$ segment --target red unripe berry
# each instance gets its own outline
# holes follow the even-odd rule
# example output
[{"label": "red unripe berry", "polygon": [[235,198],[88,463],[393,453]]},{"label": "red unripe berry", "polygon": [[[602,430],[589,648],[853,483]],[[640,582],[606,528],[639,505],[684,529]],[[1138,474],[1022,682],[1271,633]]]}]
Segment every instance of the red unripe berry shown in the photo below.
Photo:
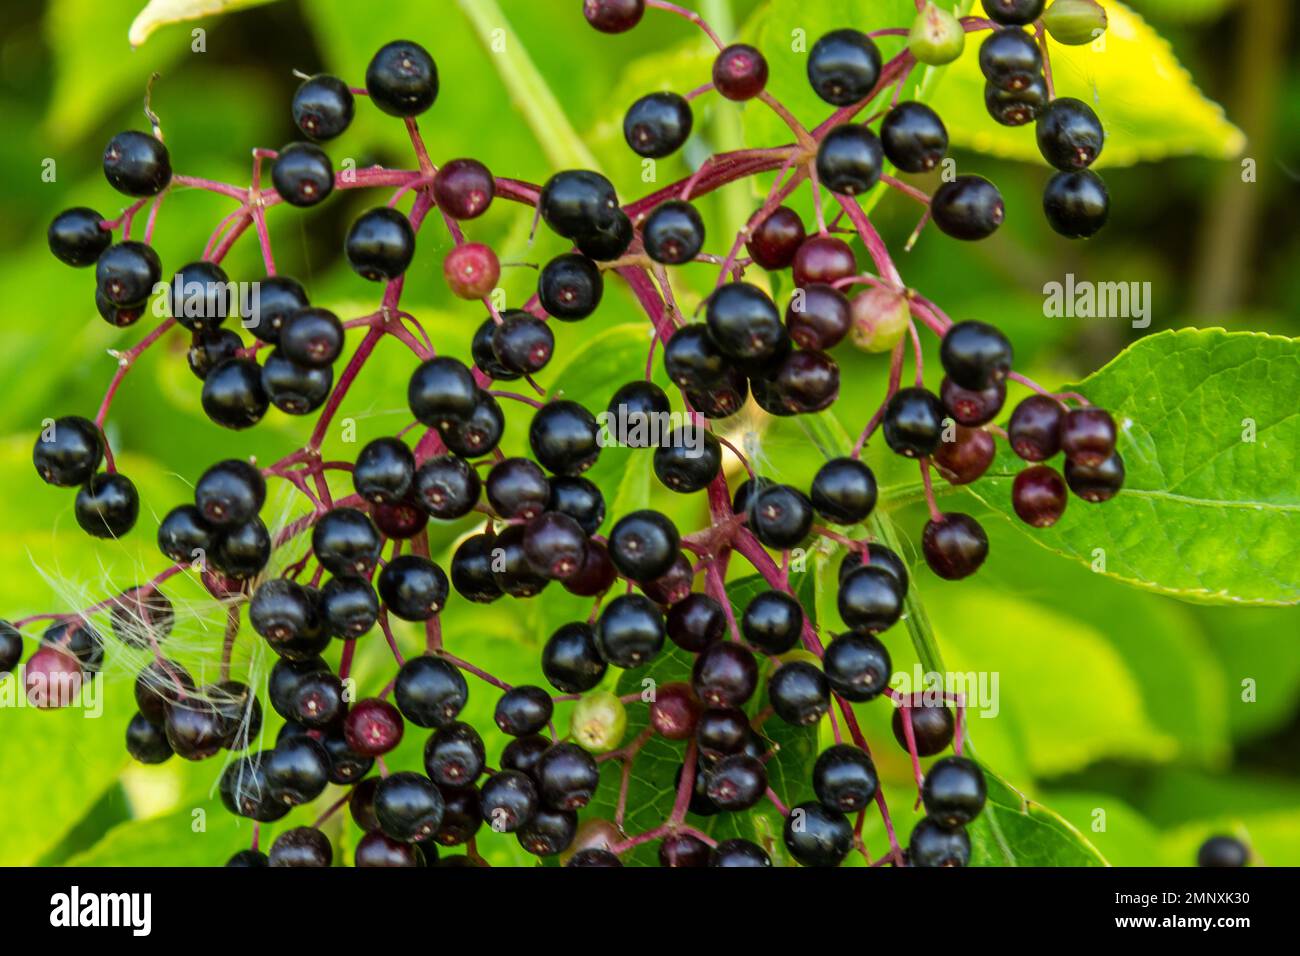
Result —
[{"label": "red unripe berry", "polygon": [[793,275],[796,286],[802,287],[814,283],[832,284],[840,279],[852,276],[858,272],[856,258],[850,246],[841,239],[827,235],[816,235],[805,240],[800,246],[793,260]]},{"label": "red unripe berry", "polygon": [[440,210],[457,220],[468,220],[480,216],[488,209],[495,195],[495,181],[492,174],[485,165],[475,159],[457,159],[449,162],[440,168],[433,183],[433,195]]},{"label": "red unripe berry", "polygon": [[382,699],[370,698],[358,702],[348,714],[344,722],[344,738],[349,748],[356,754],[374,757],[391,751],[402,740],[404,725],[402,718],[396,707]]},{"label": "red unripe berry", "polygon": [[496,255],[488,246],[478,243],[467,243],[458,246],[449,253],[444,261],[444,275],[449,286],[455,295],[463,299],[474,300],[485,298],[495,289],[500,277],[500,264]]},{"label": "red unripe berry", "polygon": [[744,101],[759,95],[765,87],[769,76],[768,64],[760,51],[748,44],[733,44],[720,52],[714,62],[712,73],[714,86],[723,97],[735,101]]},{"label": "red unripe berry", "polygon": [[76,700],[85,677],[81,665],[75,657],[55,647],[43,646],[33,653],[25,665],[25,686],[28,699],[35,706],[41,709],[54,709],[66,707]]}]

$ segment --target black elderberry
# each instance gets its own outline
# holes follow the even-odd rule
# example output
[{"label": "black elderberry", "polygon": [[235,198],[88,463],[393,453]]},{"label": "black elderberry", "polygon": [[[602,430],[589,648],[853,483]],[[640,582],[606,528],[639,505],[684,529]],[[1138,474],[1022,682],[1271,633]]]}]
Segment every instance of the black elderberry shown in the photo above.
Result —
[{"label": "black elderberry", "polygon": [[594,794],[599,782],[599,771],[595,760],[587,751],[573,743],[558,743],[546,750],[537,761],[533,773],[543,803],[550,809],[560,811],[574,811],[586,806]]},{"label": "black elderberry", "polygon": [[110,246],[103,251],[96,261],[96,287],[111,305],[123,307],[140,305],[146,301],[161,278],[161,260],[154,249],[144,243],[132,240],[127,240]]},{"label": "black elderberry", "polygon": [[880,139],[885,157],[903,172],[920,173],[934,169],[947,153],[949,137],[945,126],[936,112],[924,104],[912,100],[896,104],[887,114],[881,124]]},{"label": "black elderberry", "polygon": [[596,633],[597,646],[604,661],[619,667],[633,668],[654,658],[663,647],[666,635],[664,620],[657,606],[646,597],[636,594],[625,594],[615,598],[605,606],[597,622]]},{"label": "black elderberry", "polygon": [[424,766],[427,774],[432,781],[440,786],[458,787],[470,785],[482,772],[485,765],[485,748],[480,735],[471,725],[458,721],[441,728],[429,738],[424,749]]},{"label": "black elderberry", "polygon": [[514,832],[532,818],[539,808],[539,798],[535,784],[529,775],[518,770],[502,769],[484,782],[480,790],[480,809],[482,818],[494,832]]},{"label": "black elderberry", "polygon": [[279,740],[271,751],[264,755],[264,767],[267,780],[276,798],[291,806],[298,806],[309,802],[319,796],[328,784],[329,758],[324,746],[310,736],[302,735]]},{"label": "black elderberry", "polygon": [[1065,415],[1060,427],[1060,445],[1067,458],[1079,466],[1095,467],[1106,461],[1114,451],[1117,438],[1116,425],[1111,415],[1104,410],[1093,407],[1070,409]]},{"label": "black elderberry", "polygon": [[1199,848],[1197,856],[1197,865],[1201,867],[1245,867],[1250,861],[1250,851],[1241,841],[1233,837],[1224,835],[1217,835],[1209,838]]},{"label": "black elderberry", "polygon": [[910,387],[901,389],[887,403],[883,421],[883,429],[886,442],[895,453],[908,457],[918,458],[932,455],[942,437],[944,409],[937,397],[923,388]]},{"label": "black elderberry", "polygon": [[589,480],[580,476],[556,476],[549,479],[550,497],[547,504],[547,510],[561,513],[574,519],[582,530],[588,535],[596,533],[605,518],[605,502],[599,487]]},{"label": "black elderberry", "polygon": [[463,458],[456,455],[446,454],[429,459],[415,472],[413,480],[413,493],[420,506],[431,516],[443,520],[453,520],[469,513],[479,501],[482,488],[482,481],[473,466]]},{"label": "black elderberry", "polygon": [[408,386],[408,404],[413,414],[421,423],[431,427],[444,427],[452,422],[465,419],[472,414],[477,403],[479,390],[469,369],[457,359],[439,356],[422,363],[413,373]]},{"label": "black elderberry", "polygon": [[577,234],[573,239],[578,248],[585,256],[598,261],[611,261],[619,258],[627,251],[634,237],[634,227],[628,215],[620,209],[613,209],[586,230]]},{"label": "black elderberry", "polygon": [[495,583],[505,593],[521,599],[539,594],[552,580],[532,564],[523,548],[524,528],[519,525],[511,525],[502,530],[495,540],[492,567]]},{"label": "black elderberry", "polygon": [[47,229],[47,240],[50,250],[61,262],[76,267],[85,267],[93,264],[112,242],[112,231],[101,227],[102,216],[94,210],[86,207],[73,207],[58,214]]},{"label": "black elderberry", "polygon": [[487,392],[480,390],[477,394],[475,407],[464,420],[456,421],[439,428],[439,433],[450,452],[464,457],[476,457],[491,453],[497,446],[504,432],[505,423],[503,413],[495,398]]},{"label": "black elderberry", "polygon": [[373,524],[365,513],[353,508],[339,507],[328,512],[317,522],[312,534],[312,550],[318,562],[334,575],[369,575],[377,565],[382,541]]},{"label": "black elderberry", "polygon": [[346,640],[353,640],[369,632],[378,619],[379,607],[378,597],[369,582],[360,577],[339,577],[331,579],[320,591],[319,612],[325,628],[332,636]]},{"label": "black elderberry", "polygon": [[848,744],[835,744],[821,753],[817,759],[813,769],[813,786],[818,799],[824,804],[845,813],[857,812],[865,808],[875,796],[879,787],[879,777],[872,760],[862,749]]},{"label": "black elderberry", "polygon": [[603,678],[607,670],[607,664],[601,657],[594,630],[589,624],[573,622],[561,626],[551,635],[543,649],[541,659],[542,672],[550,684],[562,693],[581,693],[596,687]]},{"label": "black elderberry", "polygon": [[996,380],[986,388],[978,391],[965,389],[945,377],[941,385],[940,395],[943,406],[951,415],[957,424],[973,428],[985,424],[993,419],[1002,409],[1006,396],[1006,384],[1004,379]]},{"label": "black elderberry", "polygon": [[984,775],[979,766],[967,758],[952,756],[936,761],[926,773],[921,792],[927,816],[936,823],[950,827],[968,824],[982,811],[986,798],[986,785]]},{"label": "black elderberry", "polygon": [[996,187],[986,179],[973,175],[964,175],[945,183],[935,192],[931,202],[931,213],[936,226],[946,234],[955,238],[969,241],[983,239],[994,233],[1004,220],[1005,210],[1002,198]]},{"label": "black elderberry", "polygon": [[537,734],[547,726],[551,719],[554,707],[551,697],[543,688],[529,685],[520,685],[504,692],[497,702],[494,712],[494,721],[503,733],[517,737]]},{"label": "black elderberry", "polygon": [[369,832],[359,840],[353,853],[354,867],[376,867],[417,868],[426,865],[425,853],[420,846],[395,840],[380,832]]},{"label": "black elderberry", "polygon": [[944,335],[941,346],[940,358],[949,379],[965,389],[980,391],[1005,378],[1010,371],[1013,359],[1013,350],[1008,340],[999,330],[989,324],[977,321],[964,321],[952,325]]},{"label": "black elderberry", "polygon": [[550,487],[545,475],[535,462],[524,458],[506,458],[494,465],[488,473],[485,485],[487,498],[494,511],[503,519],[531,518],[545,511],[550,495]]},{"label": "black elderberry", "polygon": [[767,591],[755,596],[744,611],[741,622],[741,628],[747,642],[766,654],[773,655],[783,654],[793,648],[801,636],[804,620],[803,610],[798,601],[788,594],[776,591]]},{"label": "black elderberry", "polygon": [[645,582],[657,579],[671,569],[679,554],[679,534],[673,522],[660,512],[649,510],[640,510],[624,516],[612,528],[609,537],[610,558],[620,573],[635,581]]},{"label": "black elderberry", "polygon": [[803,866],[836,867],[845,859],[852,848],[854,836],[852,825],[844,814],[817,801],[810,801],[793,807],[782,831],[784,844],[794,858]]},{"label": "black elderberry", "polygon": [[[236,357],[238,352],[245,346],[237,332],[223,328],[208,332],[195,332],[191,345],[187,353],[187,362],[192,372],[202,381],[207,375],[214,367],[228,359]],[[266,381],[265,370],[263,374],[264,386]]]},{"label": "black elderberry", "polygon": [[551,260],[542,268],[538,283],[538,298],[547,313],[556,318],[569,321],[585,318],[593,313],[601,301],[604,285],[600,270],[589,257],[575,253],[568,253]]},{"label": "black elderberry", "polygon": [[699,425],[691,424],[676,428],[654,452],[653,467],[657,478],[668,488],[678,493],[687,494],[703,490],[721,471],[721,444],[713,434]]},{"label": "black elderberry", "polygon": [[703,220],[693,205],[682,200],[670,200],[657,206],[647,219],[643,227],[643,237],[646,254],[654,261],[668,265],[680,265],[693,260],[700,252],[704,244],[705,230]]},{"label": "black elderberry", "polygon": [[422,46],[410,40],[397,40],[384,45],[373,57],[366,70],[365,85],[371,100],[380,110],[392,116],[412,117],[424,112],[434,104],[439,91],[438,73],[434,60]]},{"label": "black elderberry", "polygon": [[256,337],[271,344],[277,344],[282,327],[291,315],[310,304],[302,285],[288,276],[269,276],[259,280],[257,296],[247,305],[246,314],[242,316],[244,326],[253,332]]},{"label": "black elderberry", "polygon": [[750,521],[750,528],[762,543],[775,549],[787,549],[799,545],[810,533],[813,521],[813,507],[807,496],[797,489],[784,484],[770,484],[760,490],[752,499],[747,509]]},{"label": "black elderberry", "polygon": [[1059,402],[1047,396],[1035,394],[1023,399],[1013,411],[1008,426],[1008,438],[1014,452],[1026,461],[1037,462],[1044,461],[1052,457],[1059,451],[1061,429],[1066,412]]},{"label": "black elderberry", "polygon": [[1096,503],[1107,501],[1120,491],[1123,485],[1125,477],[1125,466],[1122,458],[1117,451],[1100,464],[1094,466],[1082,465],[1067,459],[1064,472],[1065,480],[1072,492],[1087,502]]},{"label": "black elderberry", "polygon": [[979,52],[979,65],[986,79],[998,88],[1011,91],[1022,90],[1034,83],[1042,74],[1043,64],[1041,52],[1033,37],[1021,29],[994,30],[982,43]]},{"label": "black elderberry", "polygon": [[554,174],[544,185],[539,196],[538,207],[543,218],[551,229],[563,237],[573,239],[588,234],[612,222],[618,209],[617,195],[610,181],[598,173],[586,170],[567,170]]},{"label": "black elderberry", "polygon": [[467,158],[449,161],[440,167],[433,183],[433,194],[440,210],[457,220],[470,220],[482,215],[489,207],[495,195],[495,180],[489,169],[479,161]]},{"label": "black elderberry", "polygon": [[79,416],[64,416],[42,429],[37,439],[33,452],[33,462],[37,472],[46,483],[62,487],[71,487],[83,484],[95,474],[103,458],[104,446],[99,428],[91,421]]},{"label": "black elderberry", "polygon": [[768,295],[756,286],[742,282],[731,282],[722,286],[711,295],[706,306],[706,321],[709,334],[722,352],[744,363],[761,363],[774,357],[789,339],[778,310]]},{"label": "black elderberry", "polygon": [[110,185],[118,191],[131,196],[155,196],[168,186],[172,177],[172,168],[168,151],[163,142],[151,134],[138,131],[125,131],[118,134],[107,144],[103,156],[103,171]]},{"label": "black elderberry", "polygon": [[881,140],[866,126],[849,123],[832,128],[820,143],[816,159],[816,167],[820,183],[832,192],[852,196],[859,195],[872,189],[879,181],[883,171],[884,157]]},{"label": "black elderberry", "polygon": [[390,837],[403,842],[421,842],[431,839],[441,825],[444,809],[444,801],[437,787],[426,777],[410,771],[400,771],[391,774],[380,782],[375,792],[374,805],[375,815],[382,831]]},{"label": "black elderberry", "polygon": [[671,606],[666,617],[667,634],[674,644],[691,653],[699,653],[722,638],[727,626],[726,614],[720,603],[709,595],[697,592],[688,595]]},{"label": "black elderberry", "polygon": [[879,79],[882,63],[879,49],[872,39],[859,31],[851,29],[840,29],[825,34],[814,45],[808,54],[807,75],[812,88],[824,101],[838,107],[848,106],[867,97]]},{"label": "black elderberry", "polygon": [[810,497],[813,507],[828,520],[838,524],[851,525],[864,521],[875,507],[878,491],[877,483],[872,470],[858,459],[843,457],[827,461],[818,471],[813,480]]},{"label": "black elderberry", "polygon": [[988,554],[988,538],[980,524],[971,516],[960,513],[945,513],[938,520],[932,519],[927,522],[922,537],[922,551],[927,563],[937,576],[949,580],[954,580],[966,577],[978,570]]},{"label": "black elderberry", "polygon": [[265,501],[266,493],[265,481],[258,469],[245,460],[230,459],[217,463],[206,470],[195,485],[195,503],[206,522],[213,527],[228,527],[246,522],[257,515]]},{"label": "black elderberry", "polygon": [[1028,85],[1015,89],[1005,89],[987,81],[985,88],[985,105],[989,114],[996,122],[1009,127],[1019,127],[1037,119],[1048,105],[1050,99],[1044,77],[1036,76]]},{"label": "black elderberry", "polygon": [[282,326],[279,337],[279,349],[285,357],[300,365],[312,368],[324,367],[333,363],[341,353],[344,343],[344,330],[341,322],[335,314],[325,309],[307,307],[291,315]]},{"label": "black elderberry", "polygon": [[892,666],[890,657],[884,646],[876,637],[866,633],[848,632],[832,640],[825,649],[823,664],[826,677],[835,693],[850,701],[861,702],[872,700],[884,691],[890,679]]},{"label": "black elderberry", "polygon": [[577,475],[591,467],[599,456],[600,450],[595,417],[581,403],[565,400],[552,400],[535,412],[529,427],[529,446],[537,462],[556,475]]},{"label": "black elderberry", "polygon": [[321,407],[329,396],[334,380],[332,368],[327,366],[315,368],[302,365],[286,357],[278,348],[268,355],[261,372],[262,386],[271,404],[288,415],[306,415]]},{"label": "black elderberry", "polygon": [[756,805],[763,797],[768,785],[768,779],[763,763],[752,756],[741,753],[727,756],[718,761],[707,775],[706,794],[709,800],[721,810],[734,812],[748,809]]},{"label": "black elderberry", "polygon": [[272,168],[272,180],[276,190],[286,203],[299,207],[309,207],[320,203],[330,195],[334,187],[334,170],[328,155],[313,143],[300,142],[289,144],[280,150]]},{"label": "black elderberry", "polygon": [[516,831],[518,842],[528,852],[539,857],[553,856],[562,852],[572,843],[578,827],[577,814],[571,811],[555,810],[541,807],[530,820]]},{"label": "black elderberry", "polygon": [[354,97],[348,85],[337,77],[329,74],[318,74],[305,80],[295,92],[292,103],[292,114],[295,123],[304,134],[314,140],[327,140],[338,136],[348,128],[354,116]]},{"label": "black elderberry", "polygon": [[461,596],[476,603],[491,603],[501,596],[503,592],[497,583],[493,571],[496,545],[494,537],[488,534],[478,534],[465,538],[453,555],[450,570],[452,585]]},{"label": "black elderberry", "polygon": [[131,718],[126,731],[126,748],[129,755],[138,762],[145,764],[156,764],[164,762],[173,755],[172,747],[168,742],[163,728],[151,722],[138,712]]},{"label": "black elderberry", "polygon": [[1042,13],[1047,0],[982,0],[983,7],[988,17],[995,22],[1004,26],[1023,26],[1034,22]]},{"label": "black elderberry", "polygon": [[690,103],[679,94],[668,92],[655,92],[640,98],[627,111],[623,124],[624,136],[628,144],[638,155],[649,158],[661,158],[670,155],[682,146],[690,135],[693,125],[693,116]]},{"label": "black elderberry", "polygon": [[1013,507],[1020,519],[1032,527],[1043,528],[1053,525],[1062,516],[1068,501],[1066,483],[1055,469],[1045,465],[1038,465],[1023,470],[1017,474],[1013,483],[1012,494]]},{"label": "black elderberry", "polygon": [[389,612],[402,620],[413,621],[426,621],[438,614],[446,602],[449,586],[444,572],[432,561],[420,555],[409,554],[398,556],[387,563],[378,574],[377,590]]},{"label": "black elderberry", "polygon": [[919,867],[964,867],[969,863],[971,848],[970,838],[963,827],[946,827],[927,817],[922,819],[913,830],[908,847],[908,859],[911,865]]},{"label": "black elderberry", "polygon": [[699,654],[693,667],[691,685],[697,697],[708,707],[738,707],[744,704],[753,694],[757,686],[757,664],[752,652],[735,642],[714,642]]},{"label": "black elderberry", "polygon": [[726,359],[704,323],[690,323],[679,328],[664,345],[664,363],[669,378],[682,389],[701,390],[712,387],[725,376]]},{"label": "black elderberry", "polygon": [[771,867],[771,860],[767,853],[756,843],[742,838],[731,838],[720,842],[710,851],[708,866],[729,868],[736,867]]},{"label": "black elderberry", "polygon": [[201,394],[201,403],[206,414],[214,423],[233,430],[239,430],[251,427],[261,420],[269,407],[270,399],[263,385],[262,369],[251,359],[233,358],[223,362],[210,371],[204,382]]},{"label": "black elderberry", "polygon": [[456,718],[468,699],[468,688],[464,677],[454,665],[438,657],[422,656],[409,659],[400,669],[394,685],[394,701],[404,717],[417,726],[428,728],[445,726]]},{"label": "black elderberry", "polygon": [[795,661],[781,665],[773,674],[768,681],[768,698],[776,715],[788,723],[798,726],[814,725],[826,714],[830,706],[830,686],[823,672],[811,663],[804,661]]},{"label": "black elderberry", "polygon": [[531,564],[548,576],[557,580],[565,580],[578,574],[586,562],[587,534],[573,518],[558,512],[547,511],[525,524],[522,546],[526,557]]},{"label": "black elderberry", "polygon": [[407,217],[399,211],[388,207],[377,207],[364,213],[356,219],[350,228],[345,241],[345,253],[352,268],[362,277],[372,281],[391,280],[404,273],[413,258],[415,247],[415,234]]},{"label": "black elderberry", "polygon": [[795,292],[785,312],[785,323],[791,337],[796,345],[804,349],[828,351],[843,340],[852,327],[852,316],[849,301],[840,291],[826,284],[814,284]]},{"label": "black elderberry", "polygon": [[518,375],[528,375],[538,372],[548,364],[554,351],[554,335],[548,325],[539,318],[521,310],[512,310],[503,315],[501,323],[495,325],[491,337],[492,350],[498,362],[506,369]]},{"label": "black elderberry", "polygon": [[1089,168],[1066,172],[1059,172],[1052,177],[1044,191],[1043,206],[1049,224],[1056,232],[1068,238],[1090,238],[1107,223],[1109,212],[1109,193],[1103,180]]}]

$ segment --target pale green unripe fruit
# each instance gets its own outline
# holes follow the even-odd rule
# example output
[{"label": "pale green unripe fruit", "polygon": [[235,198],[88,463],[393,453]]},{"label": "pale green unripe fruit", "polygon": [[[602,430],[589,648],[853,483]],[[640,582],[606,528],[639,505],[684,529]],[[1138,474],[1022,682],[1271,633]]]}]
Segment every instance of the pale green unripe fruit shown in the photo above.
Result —
[{"label": "pale green unripe fruit", "polygon": [[910,30],[908,44],[909,50],[918,62],[931,65],[944,65],[957,59],[962,53],[965,43],[965,31],[959,20],[952,12],[942,9],[930,0],[917,15]]},{"label": "pale green unripe fruit", "polygon": [[1084,45],[1090,43],[1106,31],[1108,24],[1106,10],[1095,0],[1056,0],[1043,15],[1043,22],[1052,38],[1065,45]]},{"label": "pale green unripe fruit", "polygon": [[854,345],[864,351],[876,353],[887,352],[893,349],[906,333],[910,322],[910,311],[907,300],[902,294],[888,289],[874,287],[855,297],[851,302],[852,327],[851,338]]},{"label": "pale green unripe fruit", "polygon": [[625,706],[615,694],[607,691],[597,691],[585,696],[576,703],[570,719],[570,731],[574,741],[587,750],[599,753],[615,748],[623,740],[627,725],[627,715]]}]

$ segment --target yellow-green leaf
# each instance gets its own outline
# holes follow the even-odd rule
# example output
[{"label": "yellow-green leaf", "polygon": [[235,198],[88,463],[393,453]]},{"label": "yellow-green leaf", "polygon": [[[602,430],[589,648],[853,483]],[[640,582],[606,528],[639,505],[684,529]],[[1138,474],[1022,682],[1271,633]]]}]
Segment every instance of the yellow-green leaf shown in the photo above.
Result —
[{"label": "yellow-green leaf", "polygon": [[140,46],[159,27],[173,23],[182,22],[264,4],[272,0],[151,0],[132,22],[128,36],[129,42],[134,47]]}]

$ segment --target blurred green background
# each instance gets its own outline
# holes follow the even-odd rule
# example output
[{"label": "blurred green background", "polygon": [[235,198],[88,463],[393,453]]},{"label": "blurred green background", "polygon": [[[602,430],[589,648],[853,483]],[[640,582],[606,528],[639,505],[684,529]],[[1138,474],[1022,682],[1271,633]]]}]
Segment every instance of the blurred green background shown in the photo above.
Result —
[{"label": "blurred green background", "polygon": [[[0,377],[8,385],[0,409],[0,616],[81,608],[162,568],[153,540],[157,517],[188,496],[188,485],[215,459],[253,454],[265,464],[301,446],[311,426],[274,412],[253,432],[231,434],[205,420],[181,335],[171,335],[130,374],[106,425],[121,467],[141,488],[143,517],[122,543],[91,542],[75,528],[71,495],[41,484],[30,467],[31,444],[43,417],[93,413],[115,368],[108,350],[137,342],[144,329],[113,330],[96,315],[91,274],[63,268],[46,250],[43,230],[57,210],[84,203],[113,218],[124,205],[99,172],[102,146],[120,128],[143,128],[143,86],[158,71],[152,102],[179,172],[246,184],[252,146],[277,147],[296,138],[288,107],[300,72],[331,71],[359,86],[372,51],[394,37],[418,39],[436,56],[443,84],[439,102],[419,121],[434,162],[473,155],[499,174],[539,183],[559,167],[597,163],[627,200],[654,189],[620,135],[626,105],[651,88],[685,92],[707,81],[711,47],[686,21],[652,10],[634,32],[609,38],[586,27],[579,0],[396,0],[376,6],[287,0],[161,29],[134,51],[126,41],[138,0],[51,0],[0,7],[0,97],[8,133],[0,142],[0,293],[8,314]],[[928,229],[913,252],[895,255],[906,281],[956,317],[995,321],[1016,342],[1019,368],[1049,386],[1079,381],[1143,335],[1186,326],[1300,335],[1300,238],[1293,211],[1300,165],[1300,80],[1291,0],[1134,0],[1105,50],[1062,53],[1057,83],[1093,96],[1112,136],[1101,166],[1112,193],[1111,223],[1095,241],[1072,245],[1049,232],[1038,205],[1047,174],[1028,130],[1003,132],[984,114],[971,43],[960,66],[922,81],[952,129],[959,166],[992,177],[1006,197],[1008,222],[991,241],[961,246]],[[1300,610],[1197,605],[1119,584],[1036,544],[981,500],[960,492],[954,506],[981,518],[993,546],[979,577],[948,585],[918,566],[914,579],[950,668],[1000,673],[1000,715],[970,722],[976,753],[1004,779],[1064,817],[1111,864],[1189,865],[1209,832],[1236,833],[1268,864],[1300,864]],[[252,837],[213,800],[222,762],[131,767],[122,745],[136,661],[114,644],[104,678],[104,717],[16,709],[0,715],[0,786],[14,810],[0,846],[0,864],[217,865]],[[723,34],[758,41],[773,62],[773,86],[810,127],[827,114],[800,82],[789,31],[909,24],[912,2],[704,0],[695,5]],[[281,207],[269,217],[278,266],[346,319],[372,311],[379,293],[342,262],[341,239],[352,216],[387,197],[350,191],[309,212]],[[540,682],[536,655],[556,625],[585,617],[590,605],[551,588],[540,601],[472,608],[454,597],[443,619],[449,649],[512,682]],[[643,367],[648,332],[630,296],[612,281],[600,312],[582,325],[559,328],[557,358],[541,383],[597,407]],[[451,298],[439,274],[450,237],[433,221],[422,231],[403,306],[421,319],[440,350],[464,356],[481,310]],[[1121,320],[1044,319],[1042,286],[1071,272],[1103,281],[1150,281],[1154,321],[1142,331]],[[655,172],[660,185],[686,174],[710,152],[788,139],[761,109],[706,97],[697,104],[695,137]],[[404,384],[416,358],[389,340],[343,406],[362,443],[405,426]],[[671,497],[653,485],[644,455],[610,449],[593,472],[615,514],[648,500],[688,526],[704,521],[703,496]],[[155,239],[167,272],[200,255],[209,232],[234,204],[205,192],[174,190],[162,207]],[[806,482],[815,463],[805,434],[746,414],[726,424],[764,472]],[[334,161],[412,167],[404,129],[360,100],[353,128],[326,147]],[[504,263],[538,263],[563,250],[553,235],[527,241],[531,215],[501,201],[467,232],[497,249]],[[215,666],[221,618],[189,581],[167,589],[182,612],[174,652],[196,668]],[[907,756],[892,743],[887,706],[859,708],[902,832],[916,820]],[[885,360],[844,350],[839,422],[854,435],[883,394]],[[768,176],[701,199],[714,251],[723,249],[771,184]],[[872,212],[892,250],[900,250],[916,221],[916,207],[890,194]],[[377,633],[364,640],[355,673],[368,693],[388,683],[392,663]],[[261,260],[251,230],[225,261],[232,280],[259,278]],[[674,286],[688,310],[713,283],[710,268],[676,271]],[[493,863],[529,863],[510,836],[483,835],[477,849]],[[915,542],[925,517],[912,494],[891,509],[901,536]],[[269,664],[251,632],[242,636],[238,671],[262,682]],[[535,272],[509,267],[502,283],[513,306],[529,295]],[[475,682],[467,719],[488,727],[495,693]],[[874,450],[869,458],[890,488],[916,479]],[[418,768],[423,736],[412,732],[388,766]],[[446,556],[467,525],[430,528],[435,556]],[[327,830],[346,857],[359,832],[343,814]],[[900,625],[889,643],[899,670],[915,662]],[[282,523],[303,509],[286,491],[267,512]],[[506,452],[523,448],[519,414],[512,410]],[[1241,157],[1257,161],[1256,182],[1243,183]],[[885,848],[877,821],[866,832],[874,854]],[[270,828],[311,822],[311,807]],[[334,436],[326,457],[356,454]],[[1027,837],[1023,862],[1047,862]],[[402,631],[406,652],[417,652],[423,636]],[[267,744],[280,722],[267,708]]]}]

